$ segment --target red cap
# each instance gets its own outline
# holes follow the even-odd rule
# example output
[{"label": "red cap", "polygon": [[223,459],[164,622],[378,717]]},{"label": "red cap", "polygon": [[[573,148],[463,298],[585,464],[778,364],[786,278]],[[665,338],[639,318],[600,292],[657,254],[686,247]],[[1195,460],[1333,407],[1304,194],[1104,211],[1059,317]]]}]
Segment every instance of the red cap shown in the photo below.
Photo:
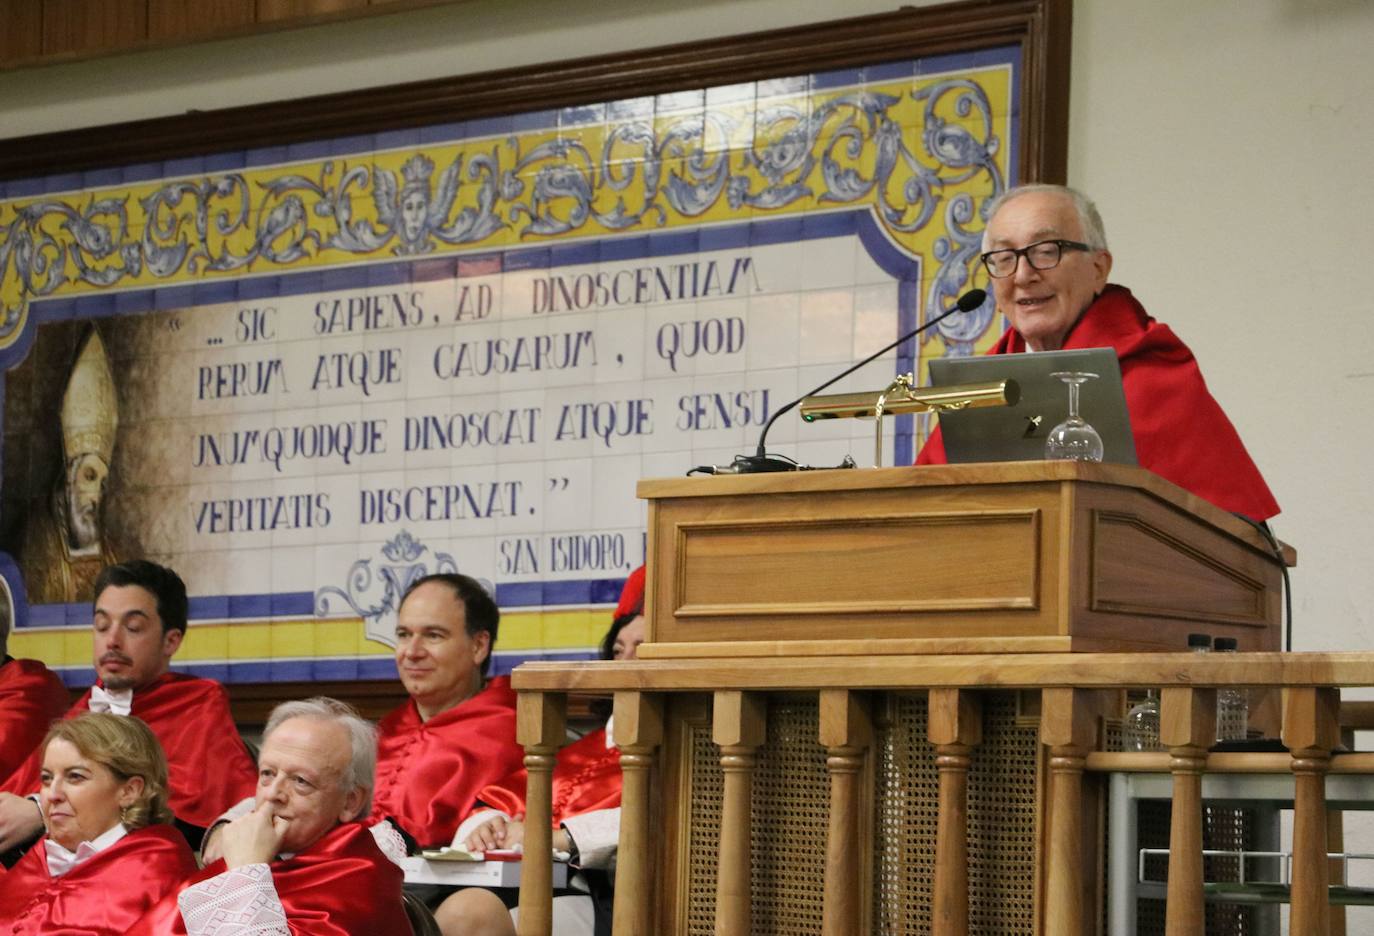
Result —
[{"label": "red cap", "polygon": [[615,618],[620,618],[627,615],[642,613],[644,604],[645,588],[645,566],[641,565],[630,574],[625,583],[615,613]]}]

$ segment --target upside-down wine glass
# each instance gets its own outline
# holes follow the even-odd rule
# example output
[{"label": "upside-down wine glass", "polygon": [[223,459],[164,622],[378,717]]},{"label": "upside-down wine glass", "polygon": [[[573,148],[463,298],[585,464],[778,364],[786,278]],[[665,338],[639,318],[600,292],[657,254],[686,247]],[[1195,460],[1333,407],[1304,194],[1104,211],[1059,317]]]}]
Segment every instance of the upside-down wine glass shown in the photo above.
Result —
[{"label": "upside-down wine glass", "polygon": [[1091,379],[1097,379],[1098,374],[1083,372],[1055,372],[1050,375],[1057,378],[1068,386],[1069,400],[1068,418],[1051,431],[1046,441],[1046,458],[1050,460],[1069,460],[1102,462],[1104,453],[1103,441],[1096,430],[1079,416],[1079,394],[1081,385]]}]

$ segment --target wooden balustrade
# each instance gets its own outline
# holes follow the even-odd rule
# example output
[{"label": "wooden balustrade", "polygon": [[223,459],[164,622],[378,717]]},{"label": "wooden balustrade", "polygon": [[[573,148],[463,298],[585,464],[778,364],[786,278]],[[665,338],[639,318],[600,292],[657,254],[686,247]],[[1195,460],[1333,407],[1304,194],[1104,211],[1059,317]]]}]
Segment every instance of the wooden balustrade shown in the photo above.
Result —
[{"label": "wooden balustrade", "polygon": [[964,690],[936,689],[929,692],[927,737],[935,747],[939,784],[939,804],[932,918],[934,936],[968,936],[967,792],[972,749],[981,741],[981,710],[975,694]]},{"label": "wooden balustrade", "polygon": [[[767,691],[810,684],[819,697],[818,741],[824,750],[829,792],[822,931],[828,936],[863,932],[869,925],[873,875],[871,790],[875,779],[875,694],[905,683],[928,691],[926,737],[932,745],[939,786],[931,915],[933,934],[963,936],[970,931],[969,776],[983,740],[982,693],[989,688],[1040,688],[1039,728],[1045,783],[1036,933],[1077,936],[1100,931],[1093,896],[1101,870],[1085,845],[1096,832],[1096,802],[1084,770],[1169,771],[1173,788],[1166,929],[1169,936],[1203,933],[1202,778],[1205,772],[1291,772],[1295,780],[1291,932],[1329,933],[1326,774],[1374,773],[1374,754],[1339,754],[1339,683],[1365,685],[1374,673],[1374,654],[1309,655],[1239,654],[1235,660],[1200,659],[1190,654],[1085,657],[1009,656],[1004,665],[985,669],[979,660],[912,657],[903,671],[888,657],[826,669],[809,659],[780,658],[761,668],[714,661],[710,675],[690,661],[602,664],[535,664],[518,670],[520,738],[527,749],[530,793],[520,935],[549,933],[548,822],[551,764],[562,739],[565,690],[613,690],[624,779],[614,930],[616,936],[677,932],[682,921],[657,917],[664,887],[682,886],[682,858],[667,857],[676,877],[659,878],[663,824],[687,817],[681,794],[666,815],[651,788],[659,747],[669,742],[668,694],[695,692],[714,682],[710,738],[718,747],[723,783],[714,911],[716,933],[739,936],[751,932],[752,791],[757,754],[767,735]],[[1283,689],[1282,739],[1290,754],[1207,752],[1214,739],[1216,685]],[[1114,693],[1101,691],[1114,684],[1133,688],[1163,683],[1160,737],[1168,752],[1128,754],[1097,751]],[[665,783],[681,783],[687,775],[680,739]],[[681,856],[687,840],[679,834],[668,849]],[[684,913],[681,895],[665,904]]]},{"label": "wooden balustrade", "polygon": [[1283,741],[1291,753],[1295,785],[1293,829],[1290,933],[1328,934],[1330,926],[1329,882],[1326,833],[1325,778],[1332,748],[1339,743],[1339,694],[1331,688],[1294,688],[1283,690]]},{"label": "wooden balustrade", "polygon": [[830,809],[827,840],[822,931],[825,936],[846,936],[861,932],[866,892],[862,885],[862,839],[860,831],[864,821],[860,780],[873,739],[873,723],[867,700],[863,695],[845,690],[825,690],[820,694],[819,739],[827,751],[827,768],[830,779]]},{"label": "wooden balustrade", "polygon": [[1170,752],[1173,789],[1170,829],[1166,936],[1204,936],[1203,808],[1201,794],[1201,777],[1208,749],[1216,739],[1216,691],[1211,689],[1167,688],[1162,691],[1160,741]]},{"label": "wooden balustrade", "polygon": [[757,749],[764,741],[766,730],[766,703],[761,695],[736,691],[715,692],[712,725],[713,740],[720,748],[720,761],[724,777],[716,900],[716,936],[749,936],[751,929],[751,857],[752,785]]},{"label": "wooden balustrade", "polygon": [[1049,829],[1044,920],[1046,932],[1071,936],[1083,934],[1088,923],[1083,891],[1086,874],[1082,851],[1083,827],[1083,774],[1086,755],[1096,745],[1099,729],[1099,699],[1096,693],[1081,689],[1047,688],[1042,693],[1041,741],[1048,747],[1050,780]]},{"label": "wooden balustrade", "polygon": [[621,752],[622,786],[621,823],[618,850],[623,855],[636,856],[635,860],[616,862],[616,893],[623,896],[614,902],[613,927],[616,936],[651,936],[653,903],[651,848],[650,773],[654,763],[655,751],[662,740],[663,728],[662,697],[633,691],[615,694],[614,709],[614,740]]},{"label": "wooden balustrade", "polygon": [[519,936],[552,936],[552,775],[558,750],[565,742],[566,696],[547,693],[521,693],[517,701],[517,740],[526,750],[524,762],[527,772],[527,784],[524,849],[526,858],[522,865]]}]

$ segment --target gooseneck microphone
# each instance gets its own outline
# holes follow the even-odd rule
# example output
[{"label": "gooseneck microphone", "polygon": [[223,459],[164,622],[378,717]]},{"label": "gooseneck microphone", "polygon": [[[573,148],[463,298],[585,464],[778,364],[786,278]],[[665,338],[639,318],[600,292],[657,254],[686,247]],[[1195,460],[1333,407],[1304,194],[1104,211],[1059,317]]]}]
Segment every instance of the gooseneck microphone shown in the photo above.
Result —
[{"label": "gooseneck microphone", "polygon": [[913,338],[957,312],[969,312],[983,305],[988,295],[981,289],[973,289],[960,296],[954,305],[929,321],[904,335],[776,411],[763,428],[755,455],[750,456],[738,455],[730,465],[712,468],[694,469],[692,473],[703,471],[718,474],[742,474],[799,470],[799,464],[786,457],[768,455],[765,446],[766,434],[780,416],[798,406],[802,400],[818,393],[905,342]]}]

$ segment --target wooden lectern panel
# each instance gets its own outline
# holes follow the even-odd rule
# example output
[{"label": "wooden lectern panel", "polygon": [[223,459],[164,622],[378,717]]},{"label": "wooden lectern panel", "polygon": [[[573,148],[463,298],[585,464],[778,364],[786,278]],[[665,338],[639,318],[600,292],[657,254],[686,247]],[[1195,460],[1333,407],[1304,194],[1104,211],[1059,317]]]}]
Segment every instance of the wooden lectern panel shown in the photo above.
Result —
[{"label": "wooden lectern panel", "polygon": [[1029,652],[1183,648],[1187,632],[1204,622],[1213,636],[1236,636],[1243,650],[1278,649],[1279,564],[1259,535],[1241,521],[1140,468],[1067,462],[1022,463],[816,472],[640,482],[640,495],[650,501],[648,612],[649,642],[641,652],[647,658],[774,655],[784,645],[792,655],[881,652],[885,640],[894,652]]},{"label": "wooden lectern panel", "polygon": [[[871,615],[926,611],[974,611],[1036,608],[1040,517],[1036,510],[896,512],[860,520],[850,517],[798,520],[786,516],[710,522],[684,522],[677,524],[680,601],[673,612],[678,619],[729,617],[748,628],[751,618],[857,613]],[[817,561],[832,552],[845,555],[845,563]],[[968,568],[980,568],[977,577],[957,574]]]}]

